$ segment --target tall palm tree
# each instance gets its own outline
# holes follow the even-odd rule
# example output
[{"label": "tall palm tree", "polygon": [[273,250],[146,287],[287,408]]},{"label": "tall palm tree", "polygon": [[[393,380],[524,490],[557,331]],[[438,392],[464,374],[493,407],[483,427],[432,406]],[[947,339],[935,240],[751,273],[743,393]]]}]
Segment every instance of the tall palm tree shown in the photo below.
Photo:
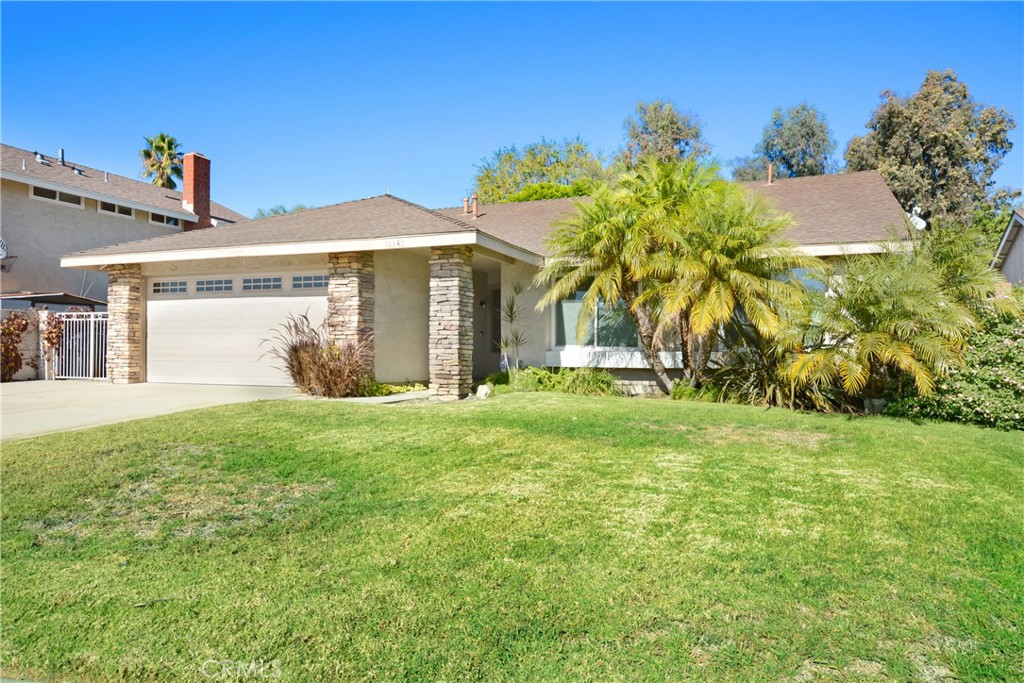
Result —
[{"label": "tall palm tree", "polygon": [[181,147],[176,139],[164,133],[160,133],[156,136],[144,138],[147,146],[140,151],[143,168],[143,177],[152,178],[151,183],[156,186],[174,190],[177,186],[175,178],[181,179],[183,175]]},{"label": "tall palm tree", "polygon": [[763,339],[772,339],[781,332],[783,311],[800,303],[804,289],[792,273],[798,269],[816,272],[825,269],[821,259],[798,252],[794,244],[779,239],[779,235],[791,225],[790,217],[778,214],[763,196],[751,194],[736,184],[718,181],[691,206],[667,250],[650,262],[649,275],[661,284],[647,290],[643,296],[661,301],[662,319],[676,323],[686,369],[693,386],[700,386],[709,360],[713,339],[724,326],[734,323],[751,326]]}]

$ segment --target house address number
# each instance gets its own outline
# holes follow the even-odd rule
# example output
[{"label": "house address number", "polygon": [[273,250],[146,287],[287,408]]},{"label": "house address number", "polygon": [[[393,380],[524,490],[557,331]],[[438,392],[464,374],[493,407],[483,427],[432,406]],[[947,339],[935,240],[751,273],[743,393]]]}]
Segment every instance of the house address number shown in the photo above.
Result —
[{"label": "house address number", "polygon": [[385,248],[399,248],[404,246],[404,240],[400,239],[392,239],[388,240],[385,240]]}]

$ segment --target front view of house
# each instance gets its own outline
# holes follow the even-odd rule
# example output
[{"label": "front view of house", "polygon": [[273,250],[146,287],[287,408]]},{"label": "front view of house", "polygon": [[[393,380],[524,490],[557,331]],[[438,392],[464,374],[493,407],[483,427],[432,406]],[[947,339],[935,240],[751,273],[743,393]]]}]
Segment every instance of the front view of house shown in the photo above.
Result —
[{"label": "front view of house", "polygon": [[[375,374],[380,382],[427,382],[435,398],[454,399],[467,395],[473,380],[499,369],[498,340],[510,331],[500,315],[500,303],[517,282],[528,285],[546,257],[545,240],[556,222],[572,210],[574,200],[546,200],[482,207],[433,210],[387,195],[253,221],[196,230],[74,253],[63,258],[62,266],[105,271],[109,278],[108,376],[114,383],[155,382],[265,385],[289,385],[290,379],[267,352],[277,329],[291,315],[306,314],[315,325],[325,320],[338,343],[373,332]],[[797,222],[787,237],[817,256],[872,251],[903,225],[904,214],[877,172],[854,174],[794,179],[749,187],[768,196]],[[644,371],[646,364],[630,329],[605,316],[594,316],[593,328],[580,336],[577,329],[578,303],[572,299],[539,314],[533,309],[543,292],[532,286],[519,297],[526,318],[515,326],[526,338],[519,354],[525,364],[564,367],[591,365],[630,374]],[[670,352],[664,356],[670,368],[676,364]]]}]

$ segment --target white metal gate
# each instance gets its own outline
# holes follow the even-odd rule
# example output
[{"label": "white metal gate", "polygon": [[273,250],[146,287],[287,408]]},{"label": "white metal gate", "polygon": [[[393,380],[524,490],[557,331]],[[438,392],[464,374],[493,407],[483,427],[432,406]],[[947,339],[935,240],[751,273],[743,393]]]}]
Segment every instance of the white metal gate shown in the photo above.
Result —
[{"label": "white metal gate", "polygon": [[62,321],[64,327],[56,359],[56,379],[89,379],[106,378],[106,354],[108,314],[104,312],[56,312],[55,316]]}]

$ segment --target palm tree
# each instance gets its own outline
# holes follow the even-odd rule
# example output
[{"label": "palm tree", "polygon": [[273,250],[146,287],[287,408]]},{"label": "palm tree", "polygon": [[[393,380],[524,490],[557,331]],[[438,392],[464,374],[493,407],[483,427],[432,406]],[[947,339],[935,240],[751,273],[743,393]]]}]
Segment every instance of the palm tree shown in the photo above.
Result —
[{"label": "palm tree", "polygon": [[620,176],[615,186],[603,182],[597,185],[591,203],[577,202],[575,213],[558,225],[548,243],[553,255],[537,275],[536,283],[550,287],[537,306],[542,309],[585,290],[579,324],[581,330],[602,305],[625,307],[636,325],[641,348],[663,391],[669,392],[671,381],[658,352],[663,347],[661,299],[651,293],[660,285],[658,274],[666,269],[657,266],[679,241],[692,209],[710,191],[717,178],[716,169],[691,159],[675,162],[661,162],[652,157]]},{"label": "palm tree", "polygon": [[791,225],[791,218],[777,213],[762,196],[751,194],[736,184],[718,180],[689,210],[668,250],[657,259],[652,260],[649,275],[663,283],[646,291],[644,296],[661,301],[662,319],[676,323],[686,370],[692,386],[699,387],[703,382],[714,338],[727,324],[750,326],[765,340],[771,340],[781,332],[783,310],[800,304],[804,289],[792,273],[798,269],[814,272],[823,271],[824,265],[820,259],[800,253],[793,244],[780,240],[779,235]]},{"label": "palm tree", "polygon": [[888,245],[881,254],[849,256],[839,261],[828,292],[816,294],[803,320],[800,343],[785,369],[787,376],[799,386],[811,386],[824,389],[837,384],[850,396],[868,399],[879,398],[895,376],[904,373],[912,380],[920,394],[927,395],[935,387],[935,381],[962,363],[965,336],[976,326],[976,320],[970,309],[943,287],[943,276],[930,260],[901,245]]},{"label": "palm tree", "polygon": [[144,138],[147,146],[140,151],[143,168],[143,177],[150,178],[153,185],[170,189],[176,189],[177,185],[174,178],[181,179],[183,174],[180,146],[176,139],[164,133],[159,133],[157,136]]}]

